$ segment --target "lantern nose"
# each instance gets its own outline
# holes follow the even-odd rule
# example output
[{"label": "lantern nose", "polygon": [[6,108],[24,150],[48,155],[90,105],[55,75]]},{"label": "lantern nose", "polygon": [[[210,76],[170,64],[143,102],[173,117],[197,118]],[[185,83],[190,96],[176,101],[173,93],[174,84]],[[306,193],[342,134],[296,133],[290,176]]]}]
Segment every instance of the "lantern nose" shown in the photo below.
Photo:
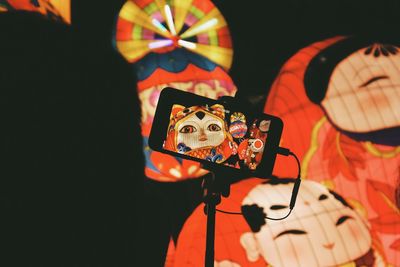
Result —
[{"label": "lantern nose", "polygon": [[327,244],[323,244],[323,247],[330,250],[334,247],[335,243],[325,243]]},{"label": "lantern nose", "polygon": [[207,136],[204,131],[205,130],[201,130],[200,137],[199,136],[199,141],[207,141],[208,140]]}]

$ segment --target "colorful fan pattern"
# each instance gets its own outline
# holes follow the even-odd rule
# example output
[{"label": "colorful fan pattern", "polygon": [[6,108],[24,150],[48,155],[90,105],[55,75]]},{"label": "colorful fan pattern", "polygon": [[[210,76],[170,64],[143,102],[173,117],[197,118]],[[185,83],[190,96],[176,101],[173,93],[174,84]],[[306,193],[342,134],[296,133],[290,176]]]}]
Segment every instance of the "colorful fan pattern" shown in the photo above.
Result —
[{"label": "colorful fan pattern", "polygon": [[232,63],[233,51],[229,31],[225,20],[218,10],[210,1],[202,0],[129,0],[124,5],[119,14],[115,39],[117,48],[124,57],[130,62],[136,62],[151,52],[162,53],[181,47],[203,56],[223,67],[228,70]]}]

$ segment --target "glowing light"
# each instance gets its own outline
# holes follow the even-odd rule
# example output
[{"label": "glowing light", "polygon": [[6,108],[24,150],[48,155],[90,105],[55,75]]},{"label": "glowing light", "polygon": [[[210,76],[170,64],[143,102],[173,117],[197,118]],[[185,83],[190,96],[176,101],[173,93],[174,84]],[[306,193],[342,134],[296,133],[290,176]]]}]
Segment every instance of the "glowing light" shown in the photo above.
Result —
[{"label": "glowing light", "polygon": [[183,47],[193,50],[196,49],[196,44],[192,42],[182,40],[178,40],[178,44]]},{"label": "glowing light", "polygon": [[193,28],[189,29],[184,33],[180,36],[183,38],[187,38],[198,34],[202,32],[204,32],[218,24],[218,20],[217,18],[213,18],[200,25]]},{"label": "glowing light", "polygon": [[206,22],[197,28],[197,32],[200,32],[205,30],[214,26],[218,23],[218,19],[216,18],[214,18]]},{"label": "glowing light", "polygon": [[169,31],[164,27],[165,26],[161,24],[157,19],[153,18],[152,20],[152,24],[162,31],[165,32]]},{"label": "glowing light", "polygon": [[148,44],[148,46],[150,49],[154,49],[168,46],[173,44],[173,41],[171,40],[159,40],[161,41],[156,41]]},{"label": "glowing light", "polygon": [[170,8],[169,5],[165,5],[164,9],[165,11],[167,22],[169,28],[171,33],[174,35],[176,35],[176,31],[175,26],[173,20],[172,13]]}]

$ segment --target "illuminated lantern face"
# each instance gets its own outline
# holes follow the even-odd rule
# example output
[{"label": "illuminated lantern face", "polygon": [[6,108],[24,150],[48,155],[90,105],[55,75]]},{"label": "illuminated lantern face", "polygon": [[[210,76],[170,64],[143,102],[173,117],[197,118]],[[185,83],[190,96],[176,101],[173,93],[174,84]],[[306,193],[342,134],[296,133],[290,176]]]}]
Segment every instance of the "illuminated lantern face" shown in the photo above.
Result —
[{"label": "illuminated lantern face", "polygon": [[400,84],[400,55],[396,46],[374,44],[369,47],[361,49],[353,53],[338,64],[332,73],[325,97],[321,104],[332,122],[341,129],[350,132],[363,133],[385,129],[400,126]]},{"label": "illuminated lantern face", "polygon": [[[265,112],[281,117],[285,125],[285,130],[282,137],[282,145],[289,147],[298,155],[302,165],[302,177],[319,182],[338,193],[350,203],[356,211],[369,221],[375,252],[383,255],[384,265],[400,266],[399,247],[400,242],[399,233],[400,218],[395,197],[400,172],[399,105],[399,54],[396,40],[386,40],[367,37],[354,36],[347,38],[337,37],[312,44],[296,53],[284,66],[270,91]],[[289,176],[296,172],[297,167],[294,163],[289,167],[285,160],[281,161],[277,158],[274,174],[278,176]],[[388,42],[392,44],[377,45]]]},{"label": "illuminated lantern face", "polygon": [[[256,230],[252,233],[246,233],[241,236],[241,243],[247,253],[249,261],[256,261],[261,255],[271,266],[335,266],[351,262],[367,254],[371,249],[371,239],[369,231],[361,217],[351,208],[337,198],[323,186],[315,182],[304,181],[300,188],[296,205],[289,217],[283,221],[264,221],[258,231]],[[243,205],[257,205],[267,216],[275,218],[282,217],[289,212],[288,205],[290,200],[293,183],[284,184],[264,184],[256,186],[243,201]]]},{"label": "illuminated lantern face", "polygon": [[164,149],[176,152],[197,158],[203,159],[214,162],[220,163],[224,161],[232,155],[236,154],[237,150],[237,144],[233,142],[232,137],[229,132],[225,120],[225,110],[223,106],[219,104],[208,106],[196,106],[186,107],[174,104],[170,116],[170,122],[168,127],[168,131],[164,145]]}]

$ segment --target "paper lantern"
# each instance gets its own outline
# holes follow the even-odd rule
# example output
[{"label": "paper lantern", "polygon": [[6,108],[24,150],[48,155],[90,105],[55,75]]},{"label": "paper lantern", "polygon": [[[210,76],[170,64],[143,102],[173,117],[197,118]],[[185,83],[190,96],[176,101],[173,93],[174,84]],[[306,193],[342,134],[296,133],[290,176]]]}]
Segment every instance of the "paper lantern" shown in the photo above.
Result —
[{"label": "paper lantern", "polygon": [[[289,211],[288,207],[290,200],[294,179],[280,179],[276,181],[263,182],[258,179],[251,179],[233,184],[230,197],[223,200],[218,209],[236,211],[242,210],[246,215],[246,219],[242,216],[217,213],[216,220],[215,259],[215,265],[227,267],[252,266],[305,266],[309,267],[318,266],[385,266],[383,257],[378,244],[374,243],[374,239],[371,235],[366,220],[361,216],[339,195],[316,182],[310,181],[303,181],[299,191],[296,207],[288,218],[282,221],[265,220],[264,215],[275,218],[284,217]],[[200,266],[204,265],[206,217],[201,206],[194,211],[185,224],[179,237],[175,254],[175,267],[186,266]]]},{"label": "paper lantern", "polygon": [[155,180],[172,182],[199,177],[207,173],[197,162],[184,160],[152,151],[148,146],[148,139],[155,110],[161,90],[166,87],[172,87],[215,99],[224,95],[231,96],[235,94],[236,88],[226,71],[231,67],[233,53],[229,31],[226,22],[218,10],[211,1],[199,0],[175,0],[169,1],[129,0],[122,7],[117,20],[115,36],[115,45],[118,51],[130,62],[134,64],[138,80],[137,86],[142,106],[142,132],[144,139],[144,149],[146,160],[145,172],[148,177]]},{"label": "paper lantern", "polygon": [[117,23],[116,38],[116,46],[122,55],[130,62],[135,62],[151,52],[163,53],[181,47],[203,56],[225,68],[229,69],[232,63],[232,56],[233,54],[229,31],[225,20],[217,8],[213,5],[211,1],[205,0],[130,0],[125,3],[120,12]]},{"label": "paper lantern", "polygon": [[0,12],[10,12],[18,10],[37,12],[44,15],[49,18],[57,21],[61,21],[70,24],[71,20],[70,10],[71,6],[70,0],[38,0],[34,1],[30,0],[5,0],[0,2]]},{"label": "paper lantern", "polygon": [[[302,177],[325,184],[343,196],[361,214],[370,221],[373,233],[381,244],[384,256],[388,263],[396,266],[400,265],[400,213],[395,198],[395,192],[400,174],[400,88],[400,57],[398,41],[389,39],[360,37],[342,38],[338,37],[314,44],[301,50],[284,65],[274,83],[267,101],[265,112],[275,114],[283,119],[285,126],[281,145],[289,148],[299,156],[302,163]],[[295,164],[283,166],[281,157],[276,162],[275,175],[286,176],[296,171]]]},{"label": "paper lantern", "polygon": [[230,77],[221,67],[204,57],[181,48],[178,48],[172,51],[163,53],[150,53],[134,64],[137,71],[139,97],[141,101],[142,113],[142,134],[144,137],[144,150],[146,158],[146,163],[145,174],[150,178],[159,181],[167,181],[171,182],[200,177],[208,172],[200,168],[200,163],[173,157],[169,155],[153,151],[148,146],[148,140],[155,110],[161,90],[166,87],[172,87],[185,91],[215,99],[221,96],[233,96],[236,91],[236,87]]},{"label": "paper lantern", "polygon": [[[250,231],[250,228],[242,216],[225,214],[216,212],[215,237],[215,266],[238,267],[233,264],[241,266],[265,266],[265,262],[259,261],[255,263],[248,261],[244,250],[240,243],[240,238],[242,234]],[[207,218],[204,212],[204,205],[202,204],[195,209],[191,215],[186,221],[179,236],[175,252],[175,263],[174,267],[191,266],[204,266],[206,238],[206,230]],[[249,179],[236,184],[232,185],[229,198],[223,198],[221,203],[216,208],[229,211],[240,211],[242,201],[250,190],[255,186],[259,184],[262,180],[258,179]]]}]

